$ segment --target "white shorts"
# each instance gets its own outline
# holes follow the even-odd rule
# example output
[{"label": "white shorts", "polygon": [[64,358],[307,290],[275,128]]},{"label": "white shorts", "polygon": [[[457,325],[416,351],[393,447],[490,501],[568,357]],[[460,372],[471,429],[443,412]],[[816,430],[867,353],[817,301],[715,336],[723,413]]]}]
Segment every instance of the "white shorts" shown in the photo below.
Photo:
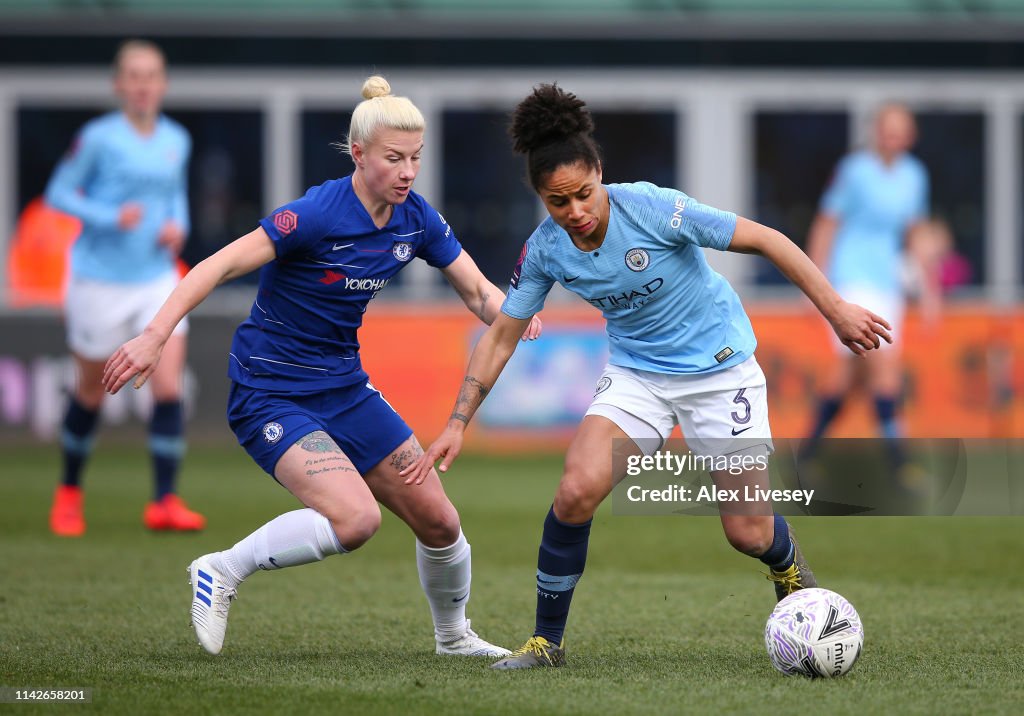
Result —
[{"label": "white shorts", "polygon": [[[883,318],[892,326],[890,333],[894,342],[890,344],[880,338],[880,349],[889,349],[898,348],[902,336],[901,332],[905,310],[905,299],[902,293],[898,291],[886,291],[873,287],[860,284],[859,285],[837,286],[836,290],[844,300],[850,303],[862,306]],[[834,349],[842,355],[853,355],[849,348],[842,344],[835,332],[829,328]]]},{"label": "white shorts", "polygon": [[647,455],[659,450],[678,423],[689,449],[695,454],[718,456],[744,452],[767,455],[774,451],[768,417],[766,379],[756,359],[752,356],[739,365],[712,373],[689,375],[664,374],[608,365],[598,383],[596,395],[586,414],[606,417],[634,439]]},{"label": "white shorts", "polygon": [[[167,273],[149,282],[134,284],[111,283],[75,277],[71,277],[66,294],[65,313],[68,345],[73,352],[89,360],[104,361],[123,343],[141,333],[157,312],[178,282],[176,273]],[[174,336],[187,334],[187,318],[181,321],[173,332]]]}]

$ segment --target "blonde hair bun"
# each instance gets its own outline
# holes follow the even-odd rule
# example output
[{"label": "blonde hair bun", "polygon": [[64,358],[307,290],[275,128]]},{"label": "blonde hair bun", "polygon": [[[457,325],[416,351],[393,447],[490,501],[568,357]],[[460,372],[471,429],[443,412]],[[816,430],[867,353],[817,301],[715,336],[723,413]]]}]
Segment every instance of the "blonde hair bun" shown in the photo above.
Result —
[{"label": "blonde hair bun", "polygon": [[379,130],[383,128],[401,131],[424,132],[425,122],[422,114],[408,98],[392,95],[390,84],[381,76],[375,75],[367,78],[362,86],[362,100],[353,111],[348,134],[344,140],[336,145],[342,152],[352,155],[352,144],[360,144],[365,148],[374,140]]},{"label": "blonde hair bun", "polygon": [[383,76],[375,75],[366,79],[363,85],[361,94],[363,98],[368,100],[372,98],[389,96],[391,93],[391,86]]}]

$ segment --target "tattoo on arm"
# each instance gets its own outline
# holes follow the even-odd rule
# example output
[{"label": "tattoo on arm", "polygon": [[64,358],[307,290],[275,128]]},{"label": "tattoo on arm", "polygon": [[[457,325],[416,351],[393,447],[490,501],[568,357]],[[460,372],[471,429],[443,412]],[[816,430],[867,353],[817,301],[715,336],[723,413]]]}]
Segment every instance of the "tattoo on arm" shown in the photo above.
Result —
[{"label": "tattoo on arm", "polygon": [[[467,375],[464,380],[463,393],[467,393],[467,386],[476,389],[479,395],[480,401],[481,403],[483,399],[488,393],[490,389],[476,378]],[[460,399],[462,396],[460,393]]]},{"label": "tattoo on arm", "polygon": [[468,425],[470,419],[489,392],[489,388],[480,381],[472,376],[467,375],[462,385],[452,414],[449,418],[461,421]]}]

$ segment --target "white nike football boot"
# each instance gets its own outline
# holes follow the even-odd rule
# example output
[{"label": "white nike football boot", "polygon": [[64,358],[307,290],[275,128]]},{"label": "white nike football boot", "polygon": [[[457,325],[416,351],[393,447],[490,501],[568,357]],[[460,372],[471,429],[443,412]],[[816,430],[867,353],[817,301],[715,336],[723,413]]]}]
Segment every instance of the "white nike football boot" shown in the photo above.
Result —
[{"label": "white nike football boot", "polygon": [[470,627],[470,620],[466,619],[466,633],[460,637],[449,641],[436,640],[436,654],[443,655],[477,656],[484,657],[501,657],[511,654],[509,650],[490,643],[479,637]]}]

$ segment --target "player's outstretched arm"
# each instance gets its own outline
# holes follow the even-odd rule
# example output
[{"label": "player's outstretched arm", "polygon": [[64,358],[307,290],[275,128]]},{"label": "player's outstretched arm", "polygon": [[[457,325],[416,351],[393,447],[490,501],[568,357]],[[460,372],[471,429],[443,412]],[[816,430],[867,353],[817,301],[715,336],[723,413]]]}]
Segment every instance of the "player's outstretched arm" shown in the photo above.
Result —
[{"label": "player's outstretched arm", "polygon": [[520,338],[530,324],[531,319],[516,319],[500,312],[489,329],[485,332],[472,353],[466,375],[459,391],[455,406],[444,431],[414,463],[399,473],[405,478],[405,484],[421,484],[439,458],[443,460],[438,468],[440,472],[446,472],[460,452],[465,429],[514,352]]},{"label": "player's outstretched arm", "polygon": [[220,284],[246,274],[275,259],[273,242],[262,228],[257,229],[238,239],[198,264],[182,279],[141,334],[122,345],[108,360],[104,369],[103,384],[108,393],[116,393],[130,380],[134,378],[133,387],[139,389],[155,369],[164,345],[174,329],[184,316],[200,303]]},{"label": "player's outstretched arm", "polygon": [[[484,276],[470,255],[464,249],[455,260],[441,271],[471,312],[488,325],[491,325],[499,314],[505,295]],[[526,329],[522,334],[522,340],[534,340],[542,333],[542,325],[539,316],[535,315],[528,324]]]},{"label": "player's outstretched arm", "polygon": [[830,323],[843,344],[856,354],[863,355],[869,350],[878,348],[882,339],[892,344],[890,324],[883,318],[860,306],[848,303],[841,298],[815,264],[788,238],[776,230],[739,216],[728,251],[759,254],[770,260],[781,272],[803,291]]}]

